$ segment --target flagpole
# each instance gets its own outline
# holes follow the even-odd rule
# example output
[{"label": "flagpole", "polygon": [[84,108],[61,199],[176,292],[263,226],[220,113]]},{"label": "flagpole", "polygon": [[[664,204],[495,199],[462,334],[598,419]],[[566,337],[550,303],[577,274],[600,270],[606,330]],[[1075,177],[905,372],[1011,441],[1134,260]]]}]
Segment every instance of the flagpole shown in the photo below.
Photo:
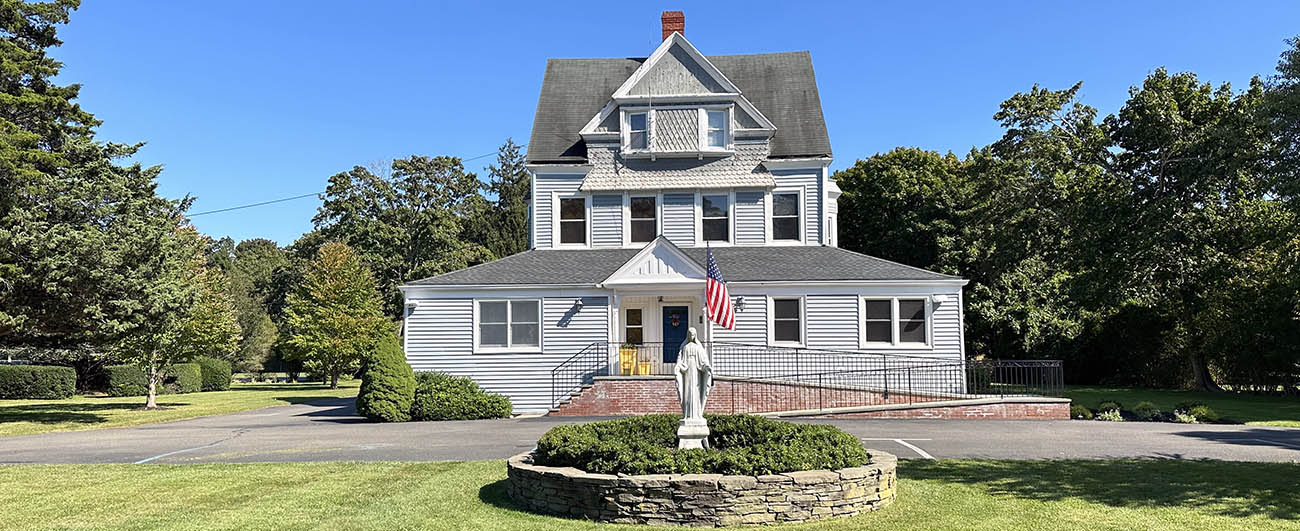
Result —
[{"label": "flagpole", "polygon": [[[706,324],[706,329],[705,333],[710,363],[712,362],[713,356],[713,321],[709,313],[707,288],[708,282],[706,277],[706,289],[703,300],[703,308]],[[711,256],[711,248],[706,240],[706,256]]]}]

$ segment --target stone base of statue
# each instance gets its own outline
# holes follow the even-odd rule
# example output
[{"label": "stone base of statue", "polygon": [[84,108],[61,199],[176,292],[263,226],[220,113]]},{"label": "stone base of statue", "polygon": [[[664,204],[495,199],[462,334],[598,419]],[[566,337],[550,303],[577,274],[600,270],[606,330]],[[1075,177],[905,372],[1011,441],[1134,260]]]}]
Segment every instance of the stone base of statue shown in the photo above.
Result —
[{"label": "stone base of statue", "polygon": [[701,418],[699,419],[688,418],[681,421],[678,428],[677,433],[679,440],[679,449],[700,449],[709,447],[707,439],[710,433],[706,420]]}]

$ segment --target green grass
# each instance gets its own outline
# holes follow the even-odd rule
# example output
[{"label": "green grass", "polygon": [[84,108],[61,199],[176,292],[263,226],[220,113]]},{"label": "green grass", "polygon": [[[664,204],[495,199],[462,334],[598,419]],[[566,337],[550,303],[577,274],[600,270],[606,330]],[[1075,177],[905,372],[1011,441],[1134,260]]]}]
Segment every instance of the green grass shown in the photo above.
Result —
[{"label": "green grass", "polygon": [[321,384],[268,384],[264,383],[236,384],[228,391],[158,396],[158,404],[166,409],[146,411],[140,410],[144,403],[144,397],[77,397],[61,400],[0,400],[0,436],[131,426],[243,411],[271,406],[306,402],[323,398],[356,396],[359,381],[343,381],[337,390]]},{"label": "green grass", "polygon": [[1300,398],[1247,394],[1199,392],[1161,389],[1097,387],[1091,386],[1068,386],[1065,393],[1073,402],[1094,409],[1103,401],[1117,401],[1126,409],[1130,409],[1143,401],[1150,401],[1163,411],[1171,411],[1177,402],[1190,401],[1204,402],[1227,420],[1254,425],[1300,427]]},{"label": "green grass", "polygon": [[[515,509],[504,494],[504,461],[458,463],[286,463],[223,465],[69,465],[0,467],[0,492],[5,492],[5,529],[186,529],[387,529],[583,530],[619,527],[531,514]],[[1108,461],[911,461],[900,462],[899,501],[881,511],[852,518],[780,528],[805,530],[1042,529],[1297,529],[1300,516],[1299,464],[1284,464],[1130,460]]]}]

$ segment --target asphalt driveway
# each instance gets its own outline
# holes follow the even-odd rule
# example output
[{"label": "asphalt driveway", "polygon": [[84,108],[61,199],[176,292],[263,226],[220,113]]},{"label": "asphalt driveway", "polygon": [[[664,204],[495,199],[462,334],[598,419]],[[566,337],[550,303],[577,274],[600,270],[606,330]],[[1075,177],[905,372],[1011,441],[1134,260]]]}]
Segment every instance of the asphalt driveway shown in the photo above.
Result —
[{"label": "asphalt driveway", "polygon": [[[532,448],[537,438],[554,425],[592,420],[576,418],[525,418],[501,420],[373,424],[354,416],[351,399],[332,399],[311,404],[281,406],[233,414],[133,427],[0,438],[0,463],[187,463],[297,461],[476,460],[504,458]],[[1134,422],[938,420],[802,420],[801,422],[830,422],[863,439],[865,445],[908,458],[1008,458],[1012,459],[1117,458],[1220,459],[1224,460],[1300,462],[1300,429],[1223,425],[1188,425]]]}]

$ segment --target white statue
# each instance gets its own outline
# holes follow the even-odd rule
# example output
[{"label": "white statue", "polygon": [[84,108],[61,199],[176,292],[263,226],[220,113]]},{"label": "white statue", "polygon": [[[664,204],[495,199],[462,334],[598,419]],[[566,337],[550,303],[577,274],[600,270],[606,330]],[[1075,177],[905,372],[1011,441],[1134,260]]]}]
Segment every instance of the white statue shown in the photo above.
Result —
[{"label": "white statue", "polygon": [[693,327],[688,329],[687,337],[680,347],[674,375],[683,414],[683,418],[678,428],[679,449],[708,447],[707,439],[709,432],[706,421],[703,416],[705,404],[713,382],[711,362],[707,351],[698,340],[696,331]]}]

